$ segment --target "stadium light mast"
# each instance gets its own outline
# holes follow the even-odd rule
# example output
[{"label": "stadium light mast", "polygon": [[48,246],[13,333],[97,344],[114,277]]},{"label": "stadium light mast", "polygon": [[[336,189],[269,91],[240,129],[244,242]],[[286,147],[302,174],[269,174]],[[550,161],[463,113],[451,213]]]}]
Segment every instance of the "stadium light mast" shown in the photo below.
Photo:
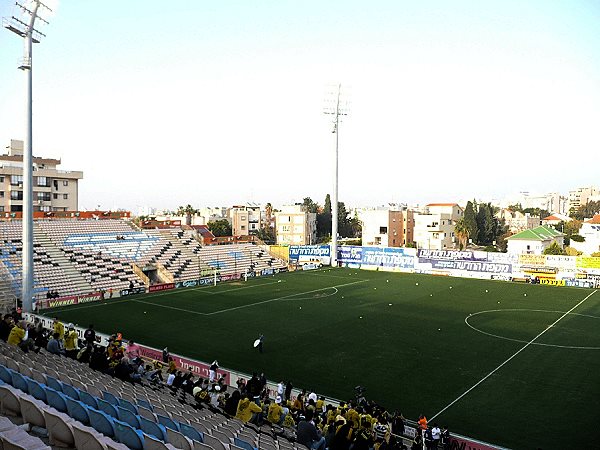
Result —
[{"label": "stadium light mast", "polygon": [[21,295],[23,311],[32,312],[34,267],[33,260],[33,179],[32,146],[32,44],[40,42],[41,37],[46,36],[34,27],[37,18],[45,24],[49,23],[39,15],[40,8],[51,12],[53,11],[39,0],[28,0],[22,3],[15,3],[16,8],[21,11],[21,18],[14,14],[9,18],[3,18],[3,26],[24,39],[24,56],[18,68],[24,71],[26,78],[26,121],[25,142],[23,156],[23,201],[22,222],[23,226],[22,237],[22,288]]},{"label": "stadium light mast", "polygon": [[332,232],[331,255],[331,267],[337,267],[337,254],[338,232],[338,180],[339,166],[338,162],[339,158],[339,127],[341,120],[341,116],[347,116],[347,105],[342,96],[342,84],[337,84],[332,91],[327,94],[326,104],[324,109],[324,113],[332,116],[333,132],[335,136],[334,180],[332,204]]}]

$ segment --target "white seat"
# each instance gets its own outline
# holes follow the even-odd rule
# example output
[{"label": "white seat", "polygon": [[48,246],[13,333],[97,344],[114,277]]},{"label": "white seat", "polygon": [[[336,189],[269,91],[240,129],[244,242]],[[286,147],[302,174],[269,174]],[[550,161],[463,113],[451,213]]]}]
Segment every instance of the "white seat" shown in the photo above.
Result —
[{"label": "white seat", "polygon": [[59,412],[51,408],[49,408],[43,411],[46,423],[45,427],[48,431],[49,442],[52,446],[61,447],[75,447],[75,442],[72,426],[73,420],[65,414]]}]

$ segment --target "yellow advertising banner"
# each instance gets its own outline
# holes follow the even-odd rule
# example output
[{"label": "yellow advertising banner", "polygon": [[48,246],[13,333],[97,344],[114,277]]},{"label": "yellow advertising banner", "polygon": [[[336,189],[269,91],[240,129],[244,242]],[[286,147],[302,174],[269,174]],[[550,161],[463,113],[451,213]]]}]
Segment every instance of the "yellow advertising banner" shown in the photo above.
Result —
[{"label": "yellow advertising banner", "polygon": [[546,255],[523,254],[522,254],[520,255],[519,256],[519,264],[524,265],[530,265],[545,266],[546,264]]},{"label": "yellow advertising banner", "polygon": [[559,286],[564,286],[566,285],[565,280],[561,279],[562,280],[555,279],[541,278],[540,280],[540,284],[546,285]]},{"label": "yellow advertising banner", "polygon": [[600,257],[589,257],[579,256],[581,257],[577,257],[577,267],[580,268],[600,269]]}]

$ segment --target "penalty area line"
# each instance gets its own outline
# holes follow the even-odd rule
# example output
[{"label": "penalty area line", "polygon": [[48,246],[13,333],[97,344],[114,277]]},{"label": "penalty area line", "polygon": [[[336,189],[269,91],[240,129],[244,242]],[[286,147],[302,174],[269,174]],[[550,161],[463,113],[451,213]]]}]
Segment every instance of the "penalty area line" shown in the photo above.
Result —
[{"label": "penalty area line", "polygon": [[361,283],[367,282],[370,280],[362,280],[339,285],[316,289],[310,291],[295,293],[288,295],[244,305],[239,306],[225,309],[209,313],[204,313],[208,316],[236,310],[259,305],[268,303],[287,299],[296,296],[309,294],[321,291],[328,289],[336,289],[342,287],[348,286]]},{"label": "penalty area line", "polygon": [[570,313],[598,291],[594,290],[588,295],[569,310],[563,314],[555,321],[551,325],[547,327],[528,342],[512,355],[476,383],[430,418],[429,421],[432,421],[460,400],[472,391],[518,355],[538,339]]}]

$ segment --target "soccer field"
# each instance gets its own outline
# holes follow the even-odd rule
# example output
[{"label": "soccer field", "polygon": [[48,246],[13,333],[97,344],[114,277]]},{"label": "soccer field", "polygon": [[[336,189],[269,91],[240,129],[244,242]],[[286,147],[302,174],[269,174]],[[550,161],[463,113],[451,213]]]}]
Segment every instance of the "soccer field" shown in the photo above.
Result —
[{"label": "soccer field", "polygon": [[[356,385],[366,386],[366,396],[414,420],[421,413],[456,432],[510,448],[594,448],[600,440],[600,403],[600,293],[585,289],[345,269],[326,269],[317,271],[297,272],[197,288],[171,291],[45,311],[44,314],[86,327],[90,322],[103,333],[122,332],[124,337],[158,348],[168,346],[171,352],[206,361],[219,360],[221,366],[244,372],[264,371],[270,380],[291,379],[295,387],[311,389],[332,397],[351,400]],[[265,337],[263,355],[252,348],[252,343],[261,332]]]}]

